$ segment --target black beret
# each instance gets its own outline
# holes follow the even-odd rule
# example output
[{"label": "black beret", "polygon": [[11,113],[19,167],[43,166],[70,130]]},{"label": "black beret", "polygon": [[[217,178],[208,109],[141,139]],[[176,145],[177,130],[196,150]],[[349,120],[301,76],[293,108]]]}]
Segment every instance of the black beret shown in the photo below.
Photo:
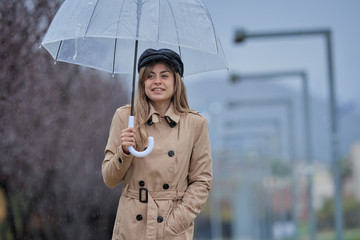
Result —
[{"label": "black beret", "polygon": [[184,68],[183,63],[179,55],[174,51],[169,49],[165,49],[165,48],[157,50],[149,48],[149,49],[145,50],[141,55],[138,62],[138,70],[139,72],[140,68],[144,66],[153,62],[160,61],[164,61],[168,63],[173,67],[175,71],[179,73],[182,78],[183,76]]}]

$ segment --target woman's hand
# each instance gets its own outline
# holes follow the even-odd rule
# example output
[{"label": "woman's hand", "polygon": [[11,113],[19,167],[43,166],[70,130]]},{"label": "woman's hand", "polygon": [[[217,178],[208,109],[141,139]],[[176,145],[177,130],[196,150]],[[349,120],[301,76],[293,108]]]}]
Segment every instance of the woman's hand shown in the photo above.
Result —
[{"label": "woman's hand", "polygon": [[129,151],[128,147],[133,146],[135,149],[135,129],[133,128],[125,128],[127,129],[123,129],[121,133],[121,137],[122,147],[125,152],[128,153]]}]

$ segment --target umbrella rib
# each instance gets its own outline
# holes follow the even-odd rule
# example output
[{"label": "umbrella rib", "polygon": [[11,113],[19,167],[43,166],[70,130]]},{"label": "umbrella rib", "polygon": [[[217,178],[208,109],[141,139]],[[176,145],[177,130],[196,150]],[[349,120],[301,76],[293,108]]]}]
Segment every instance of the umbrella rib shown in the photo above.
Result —
[{"label": "umbrella rib", "polygon": [[99,0],[97,0],[97,1],[94,7],[88,23],[84,36],[85,37],[87,33],[92,19],[96,8],[98,4]]},{"label": "umbrella rib", "polygon": [[142,6],[145,4],[141,1],[143,0],[140,0],[140,3],[138,0],[136,1],[137,7],[137,21],[136,36],[136,40],[138,40],[139,36],[140,25],[140,21],[142,12]]},{"label": "umbrella rib", "polygon": [[158,25],[157,36],[157,42],[159,42],[160,34],[160,12],[161,14],[160,7],[160,0],[158,0],[158,22],[157,27]]},{"label": "umbrella rib", "polygon": [[117,40],[119,39],[115,38],[114,48],[113,63],[113,68],[112,73],[114,76],[115,66],[116,55],[117,47]]},{"label": "umbrella rib", "polygon": [[124,0],[121,6],[119,15],[118,19],[119,19],[117,23],[117,26],[115,38],[114,48],[113,63],[113,68],[112,73],[114,76],[115,72],[115,67],[116,57],[117,45],[118,37],[117,39],[118,33],[119,25],[121,13],[123,8],[124,4],[125,1]]},{"label": "umbrella rib", "polygon": [[58,48],[55,60],[55,63],[57,61],[60,50],[61,46],[62,46],[63,40],[61,40]]},{"label": "umbrella rib", "polygon": [[122,14],[123,9],[125,2],[126,1],[123,1],[119,12],[119,15],[117,23],[116,36],[115,37],[119,36],[118,35],[119,26],[120,22],[120,18]]},{"label": "umbrella rib", "polygon": [[173,9],[170,3],[169,4],[169,0],[167,0],[168,5],[170,9],[172,16],[173,17],[175,26],[177,39],[178,42],[179,54],[181,58],[181,50],[179,37],[178,28],[176,20]]},{"label": "umbrella rib", "polygon": [[215,28],[209,12],[206,6],[203,6],[204,9],[209,19],[212,26],[213,33],[215,41],[216,49],[217,50],[217,54],[219,53],[219,49],[217,36],[215,32]]}]

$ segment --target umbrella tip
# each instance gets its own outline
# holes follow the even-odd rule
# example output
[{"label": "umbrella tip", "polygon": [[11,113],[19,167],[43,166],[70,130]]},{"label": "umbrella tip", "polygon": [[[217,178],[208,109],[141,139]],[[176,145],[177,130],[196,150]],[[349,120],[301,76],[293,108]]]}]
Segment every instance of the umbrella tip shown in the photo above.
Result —
[{"label": "umbrella tip", "polygon": [[42,45],[40,43],[39,48],[40,50],[42,46]]},{"label": "umbrella tip", "polygon": [[57,62],[57,61],[55,59],[54,64],[55,66]]},{"label": "umbrella tip", "polygon": [[114,79],[115,74],[113,72],[112,76]]}]

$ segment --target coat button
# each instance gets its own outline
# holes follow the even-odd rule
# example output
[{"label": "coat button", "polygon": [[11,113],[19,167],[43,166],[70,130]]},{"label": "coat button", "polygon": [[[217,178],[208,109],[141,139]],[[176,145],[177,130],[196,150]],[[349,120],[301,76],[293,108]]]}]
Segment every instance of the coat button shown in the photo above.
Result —
[{"label": "coat button", "polygon": [[139,213],[136,217],[137,220],[140,221],[143,219],[142,215],[140,214]]},{"label": "coat button", "polygon": [[169,189],[169,186],[166,182],[163,186],[164,191],[165,190]]},{"label": "coat button", "polygon": [[140,182],[139,180],[139,186],[143,187],[144,185],[145,187],[145,182],[141,180]]},{"label": "coat button", "polygon": [[157,219],[158,224],[159,223],[163,222],[163,217],[162,216],[158,216]]},{"label": "coat button", "polygon": [[173,157],[174,155],[174,151],[170,150],[168,153],[168,156]]}]

